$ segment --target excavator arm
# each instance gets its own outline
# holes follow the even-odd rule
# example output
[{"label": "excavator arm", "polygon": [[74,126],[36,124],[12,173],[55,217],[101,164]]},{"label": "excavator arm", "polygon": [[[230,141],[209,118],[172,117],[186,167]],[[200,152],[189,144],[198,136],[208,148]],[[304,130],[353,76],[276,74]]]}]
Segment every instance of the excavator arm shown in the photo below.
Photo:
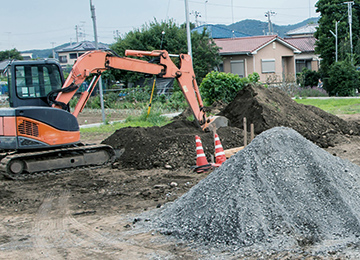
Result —
[{"label": "excavator arm", "polygon": [[[72,114],[76,117],[83,109],[97,83],[102,72],[111,68],[120,70],[131,71],[155,75],[159,77],[168,78],[176,78],[183,93],[195,117],[203,129],[207,128],[210,122],[207,118],[203,109],[203,104],[193,69],[191,57],[186,54],[174,55],[169,55],[166,50],[145,51],[127,50],[124,56],[131,56],[142,57],[146,56],[153,57],[157,57],[157,63],[151,63],[140,59],[124,57],[120,57],[108,51],[101,51],[97,50],[88,52],[81,56],[74,65],[72,70],[64,84],[61,92],[57,96],[56,100],[53,103],[53,107],[64,108],[64,104],[67,105],[85,79],[90,75],[94,75],[92,81],[87,90],[83,92]],[[171,56],[177,56],[180,60],[180,67],[178,68],[171,59]]]}]

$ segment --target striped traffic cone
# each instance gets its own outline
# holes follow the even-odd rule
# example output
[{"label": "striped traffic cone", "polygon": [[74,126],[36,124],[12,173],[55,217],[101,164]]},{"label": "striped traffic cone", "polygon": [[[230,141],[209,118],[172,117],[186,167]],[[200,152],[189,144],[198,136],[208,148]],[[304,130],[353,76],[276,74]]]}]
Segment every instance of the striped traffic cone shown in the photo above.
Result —
[{"label": "striped traffic cone", "polygon": [[203,149],[202,144],[200,137],[196,135],[195,137],[196,143],[196,152],[197,154],[196,165],[194,168],[195,171],[199,173],[202,172],[204,172],[210,169],[211,168],[211,164],[209,164],[207,160]]},{"label": "striped traffic cone", "polygon": [[219,138],[218,134],[215,133],[214,137],[215,143],[215,158],[216,158],[215,162],[215,166],[219,167],[222,163],[226,161],[226,156]]}]

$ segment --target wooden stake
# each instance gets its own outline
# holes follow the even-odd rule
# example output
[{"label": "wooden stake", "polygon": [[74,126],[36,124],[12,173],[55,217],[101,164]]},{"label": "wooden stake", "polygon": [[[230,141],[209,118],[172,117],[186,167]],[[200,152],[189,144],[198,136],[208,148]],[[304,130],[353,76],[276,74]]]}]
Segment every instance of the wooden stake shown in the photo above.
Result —
[{"label": "wooden stake", "polygon": [[244,147],[248,146],[247,145],[247,124],[246,117],[244,117],[243,120],[244,135]]},{"label": "wooden stake", "polygon": [[253,122],[250,126],[250,143],[254,138],[254,125]]}]

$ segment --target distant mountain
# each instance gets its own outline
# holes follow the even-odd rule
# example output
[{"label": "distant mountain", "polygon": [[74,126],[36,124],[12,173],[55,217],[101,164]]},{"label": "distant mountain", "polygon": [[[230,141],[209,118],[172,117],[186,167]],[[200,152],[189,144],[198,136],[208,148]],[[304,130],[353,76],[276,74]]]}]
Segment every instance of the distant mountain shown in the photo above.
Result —
[{"label": "distant mountain", "polygon": [[[49,58],[50,55],[51,57],[53,53],[53,49],[43,49],[41,50],[37,49],[33,49],[35,50],[31,50],[21,51],[21,53],[30,53],[34,54],[32,55],[34,59],[41,58]],[[64,48],[70,46],[70,43],[67,43],[60,45],[54,48],[56,50],[54,51],[59,50]]]},{"label": "distant mountain", "polygon": [[[34,59],[41,58],[49,58],[53,53],[53,49],[45,49],[41,50],[35,49],[36,50],[31,50],[21,51],[21,53],[32,53]],[[55,47],[55,52],[58,50],[63,49],[68,47],[77,45],[79,43],[66,43]],[[108,45],[107,43],[106,45]]]},{"label": "distant mountain", "polygon": [[[248,20],[243,20],[233,24],[228,25],[228,26],[219,24],[219,25],[228,29],[233,30],[254,36],[257,35],[264,35],[268,33],[268,23],[257,20],[256,20],[246,19]],[[273,24],[273,32],[281,37],[284,37],[287,32],[306,25],[310,23],[317,23],[319,19],[320,18],[309,18],[299,23],[291,25],[279,25]]]}]

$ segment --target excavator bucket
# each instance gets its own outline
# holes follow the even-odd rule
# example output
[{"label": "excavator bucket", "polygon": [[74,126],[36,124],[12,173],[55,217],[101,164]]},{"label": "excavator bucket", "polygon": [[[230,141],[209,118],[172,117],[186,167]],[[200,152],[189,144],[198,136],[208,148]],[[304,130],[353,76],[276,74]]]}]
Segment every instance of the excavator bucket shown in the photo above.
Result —
[{"label": "excavator bucket", "polygon": [[209,117],[203,128],[204,130],[208,129],[211,131],[215,131],[221,127],[225,127],[229,125],[229,121],[226,117],[222,116],[211,116],[213,117]]}]

